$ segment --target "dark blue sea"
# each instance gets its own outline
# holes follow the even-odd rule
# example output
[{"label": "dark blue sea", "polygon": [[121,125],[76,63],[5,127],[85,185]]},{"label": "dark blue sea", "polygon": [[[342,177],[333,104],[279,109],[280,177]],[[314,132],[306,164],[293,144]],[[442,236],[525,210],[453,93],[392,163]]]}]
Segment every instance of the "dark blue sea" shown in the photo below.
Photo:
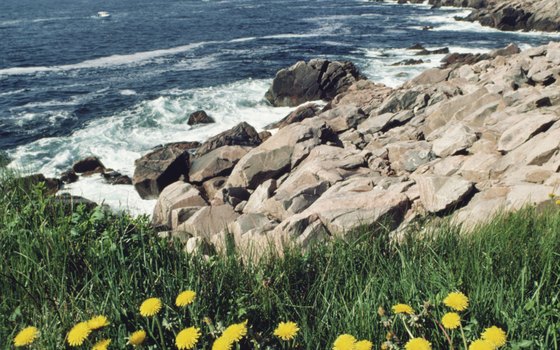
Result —
[{"label": "dark blue sea", "polygon": [[[432,9],[428,6],[346,0],[95,0],[1,0],[0,5],[0,148],[13,158],[12,166],[31,172],[42,172],[53,177],[70,167],[75,160],[90,155],[98,155],[107,166],[127,174],[132,174],[134,160],[156,145],[173,141],[203,140],[244,120],[259,128],[284,116],[291,109],[270,107],[262,98],[277,70],[301,60],[322,57],[355,61],[366,77],[395,87],[426,68],[438,65],[443,55],[421,57],[428,61],[418,66],[395,67],[390,64],[414,56],[405,48],[420,42],[428,48],[446,47],[459,52],[483,52],[515,42],[522,47],[537,45],[559,38],[557,34],[500,32],[471,23],[454,21],[454,16],[465,16],[469,11],[450,8]],[[88,179],[75,186],[74,191],[139,209],[151,207],[151,203],[142,204],[131,188],[116,190],[114,186],[104,190],[98,179]],[[205,109],[218,123],[202,127],[189,127],[186,122],[190,113],[199,109]],[[107,11],[111,17],[99,17],[98,11]],[[427,31],[421,29],[429,25],[435,29]]]}]

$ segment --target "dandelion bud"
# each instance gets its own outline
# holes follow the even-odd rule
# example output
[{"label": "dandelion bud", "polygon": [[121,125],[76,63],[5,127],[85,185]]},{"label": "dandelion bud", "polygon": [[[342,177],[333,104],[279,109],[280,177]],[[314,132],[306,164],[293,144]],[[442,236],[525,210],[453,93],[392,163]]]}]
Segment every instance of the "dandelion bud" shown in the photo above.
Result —
[{"label": "dandelion bud", "polygon": [[380,317],[386,316],[385,315],[385,309],[381,306],[379,306],[377,312]]}]

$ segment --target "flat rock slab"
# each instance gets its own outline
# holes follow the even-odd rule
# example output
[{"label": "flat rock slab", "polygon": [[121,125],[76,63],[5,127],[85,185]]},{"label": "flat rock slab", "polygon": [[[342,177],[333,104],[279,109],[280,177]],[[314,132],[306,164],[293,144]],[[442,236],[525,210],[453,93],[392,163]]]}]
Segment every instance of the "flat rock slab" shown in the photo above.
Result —
[{"label": "flat rock slab", "polygon": [[212,178],[220,176],[228,175],[235,165],[243,156],[247,154],[251,147],[243,146],[223,146],[207,153],[200,157],[193,160],[190,167],[189,174],[189,181],[192,182],[200,183]]},{"label": "flat rock slab", "polygon": [[392,170],[401,171],[413,172],[421,165],[425,164],[434,159],[435,157],[432,151],[432,147],[431,143],[424,141],[399,141],[387,145],[388,155]]},{"label": "flat rock slab", "polygon": [[199,147],[196,152],[196,157],[200,157],[209,152],[223,146],[231,146],[235,145],[240,146],[258,146],[262,141],[257,131],[252,126],[245,122],[242,122],[234,127],[210,138]]},{"label": "flat rock slab", "polygon": [[517,210],[528,204],[536,205],[550,200],[549,194],[554,192],[554,188],[550,186],[536,184],[524,183],[519,183],[519,184],[511,186],[507,198],[507,209],[513,210]]},{"label": "flat rock slab", "polygon": [[508,187],[493,187],[489,189],[475,194],[467,206],[460,209],[453,214],[453,222],[461,225],[465,229],[472,229],[490,219],[495,215],[506,209],[507,202],[506,197],[510,190]]},{"label": "flat rock slab", "polygon": [[432,176],[415,176],[414,179],[419,187],[420,195],[420,199],[426,210],[432,213],[439,213],[456,207],[460,205],[462,201],[470,195],[474,189],[473,183],[458,177]]},{"label": "flat rock slab", "polygon": [[269,179],[258,186],[251,195],[248,201],[243,210],[244,213],[262,213],[262,207],[264,202],[271,197],[274,192],[277,188],[277,181],[274,179]]},{"label": "flat rock slab", "polygon": [[365,113],[361,108],[351,105],[342,105],[334,108],[320,114],[317,118],[326,122],[335,132],[340,133],[345,131],[349,129],[355,129],[360,122],[367,117]]},{"label": "flat rock slab", "polygon": [[512,150],[524,143],[532,137],[547,128],[560,118],[560,116],[555,115],[537,114],[528,114],[522,121],[512,126],[503,133],[498,142],[498,150],[502,152],[507,152]]},{"label": "flat rock slab", "polygon": [[408,197],[401,193],[372,189],[365,191],[362,184],[355,188],[348,182],[332,188],[306,210],[283,221],[273,232],[277,244],[294,239],[305,233],[309,225],[318,220],[331,235],[343,235],[356,227],[378,223],[394,227],[398,226],[410,204]]},{"label": "flat rock slab", "polygon": [[227,229],[229,224],[233,223],[239,216],[230,205],[220,205],[216,206],[207,206],[202,208],[193,215],[185,222],[178,226],[174,233],[175,236],[180,237],[186,235],[203,237],[208,240],[213,236]]},{"label": "flat rock slab", "polygon": [[182,181],[178,181],[166,187],[159,196],[153,211],[152,222],[154,226],[163,226],[172,227],[172,211],[175,209],[187,207],[197,207],[209,205],[208,204],[198,189],[192,185]]},{"label": "flat rock slab", "polygon": [[279,121],[266,126],[265,129],[270,129],[281,128],[294,123],[300,122],[305,119],[311,118],[315,116],[320,112],[321,108],[318,104],[313,103],[309,103],[299,107],[295,110]]},{"label": "flat rock slab", "polygon": [[437,157],[445,157],[454,155],[469,148],[478,138],[476,132],[471,128],[461,123],[448,127],[443,127],[442,130],[436,130],[427,140],[434,139],[432,143],[432,150]]}]

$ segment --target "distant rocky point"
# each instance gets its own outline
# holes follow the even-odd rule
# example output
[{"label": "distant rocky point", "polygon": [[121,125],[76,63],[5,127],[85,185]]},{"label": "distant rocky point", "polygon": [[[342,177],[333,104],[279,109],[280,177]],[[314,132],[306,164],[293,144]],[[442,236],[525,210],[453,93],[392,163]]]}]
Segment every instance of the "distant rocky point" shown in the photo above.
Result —
[{"label": "distant rocky point", "polygon": [[486,26],[508,31],[529,31],[533,30],[538,31],[560,31],[560,5],[557,0],[397,0],[399,4],[412,3],[427,3],[436,7],[441,6],[445,6],[466,7],[473,8],[473,12],[463,20],[472,21],[477,21]]}]

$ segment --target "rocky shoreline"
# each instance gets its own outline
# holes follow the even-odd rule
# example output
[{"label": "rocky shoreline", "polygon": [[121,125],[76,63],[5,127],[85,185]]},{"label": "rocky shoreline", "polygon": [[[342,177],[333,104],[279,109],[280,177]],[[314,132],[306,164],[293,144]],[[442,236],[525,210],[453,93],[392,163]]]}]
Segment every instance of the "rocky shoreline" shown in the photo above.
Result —
[{"label": "rocky shoreline", "polygon": [[473,22],[478,21],[484,26],[491,27],[507,31],[542,31],[553,32],[560,31],[560,3],[556,0],[397,0],[398,4],[414,3],[412,4],[426,3],[436,7],[443,6],[466,7],[473,9],[472,13],[464,19],[459,19]]},{"label": "rocky shoreline", "polygon": [[[560,190],[560,43],[552,43],[521,52],[513,47],[497,50],[486,55],[455,62],[446,68],[430,69],[396,89],[373,83],[355,73],[355,67],[347,62],[316,60],[301,62],[279,72],[266,96],[275,105],[292,105],[321,96],[334,96],[325,107],[307,104],[298,108],[277,125],[279,129],[270,136],[262,137],[250,125],[243,123],[205,142],[196,149],[172,153],[166,164],[173,164],[178,158],[183,167],[160,188],[162,181],[157,177],[151,178],[152,185],[145,186],[146,180],[138,181],[146,166],[140,159],[133,182],[152,189],[158,199],[152,220],[162,235],[180,238],[188,251],[219,251],[225,248],[226,235],[231,234],[237,247],[248,254],[259,257],[272,245],[280,251],[287,245],[303,247],[351,232],[356,226],[382,224],[398,232],[417,219],[428,215],[451,216],[456,223],[469,227],[486,220],[501,210],[515,210],[527,204],[554,205],[549,195]],[[302,79],[311,75],[321,79]],[[154,163],[146,167],[154,170]]]},{"label": "rocky shoreline", "polygon": [[[366,80],[351,63],[322,60],[298,63],[278,72],[266,96],[272,105],[295,106],[306,101],[324,99],[327,105],[303,104],[279,122],[269,125],[276,130],[259,132],[245,122],[202,143],[186,142],[163,145],[137,160],[133,179],[119,177],[95,158],[88,158],[74,165],[62,180],[75,181],[75,172],[84,175],[101,173],[109,181],[126,184],[131,182],[143,198],[158,198],[153,214],[153,223],[163,237],[178,237],[185,245],[187,251],[208,253],[225,249],[226,236],[232,235],[237,248],[254,257],[260,256],[272,246],[281,251],[287,245],[305,248],[311,244],[346,234],[358,226],[382,224],[398,233],[419,218],[449,216],[457,223],[469,228],[486,220],[501,210],[516,210],[527,204],[554,205],[549,194],[560,192],[560,42],[521,51],[514,45],[485,54],[447,55],[441,68],[430,69],[395,89]],[[48,180],[55,192],[60,182]]]}]

